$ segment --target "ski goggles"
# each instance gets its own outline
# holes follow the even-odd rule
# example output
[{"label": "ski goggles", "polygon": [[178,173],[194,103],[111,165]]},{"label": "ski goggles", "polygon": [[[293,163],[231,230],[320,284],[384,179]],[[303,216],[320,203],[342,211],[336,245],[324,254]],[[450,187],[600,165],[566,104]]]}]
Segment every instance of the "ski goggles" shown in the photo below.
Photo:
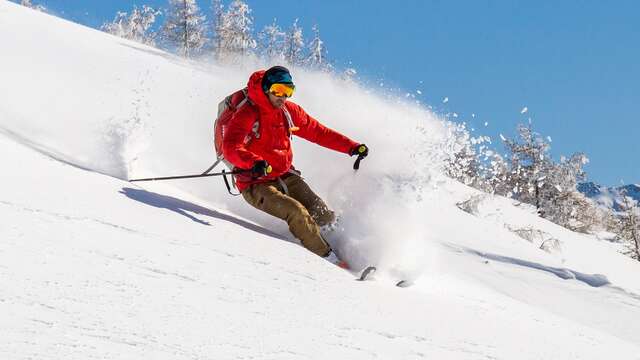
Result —
[{"label": "ski goggles", "polygon": [[269,93],[277,97],[284,97],[288,98],[292,96],[296,87],[292,84],[275,83],[273,83],[269,89]]}]

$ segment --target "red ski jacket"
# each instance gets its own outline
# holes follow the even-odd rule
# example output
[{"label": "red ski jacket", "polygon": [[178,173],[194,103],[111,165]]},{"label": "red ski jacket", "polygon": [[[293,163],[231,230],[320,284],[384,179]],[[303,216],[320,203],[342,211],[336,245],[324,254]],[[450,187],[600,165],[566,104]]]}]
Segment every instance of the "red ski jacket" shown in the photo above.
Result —
[{"label": "red ski jacket", "polygon": [[[322,125],[315,119],[309,115],[298,105],[288,100],[285,105],[294,126],[290,126],[283,109],[274,107],[262,89],[261,82],[265,71],[261,70],[252,74],[248,83],[248,97],[250,101],[235,112],[232,119],[229,123],[222,141],[222,149],[225,159],[240,169],[251,169],[255,161],[266,160],[272,168],[272,172],[268,176],[255,179],[245,175],[236,175],[236,186],[240,192],[253,184],[271,181],[287,173],[292,167],[293,155],[290,136],[295,135],[330,149],[348,154],[357,146],[355,142],[343,135]],[[257,129],[254,127],[257,119]]]}]

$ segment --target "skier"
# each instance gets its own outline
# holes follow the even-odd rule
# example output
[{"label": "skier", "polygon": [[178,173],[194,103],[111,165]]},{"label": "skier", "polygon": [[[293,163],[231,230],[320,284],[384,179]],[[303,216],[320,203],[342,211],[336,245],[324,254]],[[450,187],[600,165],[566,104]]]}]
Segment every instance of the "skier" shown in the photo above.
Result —
[{"label": "skier", "polygon": [[247,203],[260,210],[286,221],[292,234],[299,240],[305,248],[341,267],[348,268],[346,262],[340,260],[321,234],[320,227],[331,227],[335,220],[335,213],[330,210],[322,199],[313,192],[292,164],[293,153],[291,143],[291,136],[295,135],[330,149],[361,158],[367,157],[369,151],[366,145],[354,142],[345,136],[324,126],[304,111],[302,107],[288,100],[293,94],[295,87],[289,70],[281,66],[275,66],[269,69],[257,71],[250,76],[248,84],[248,103],[238,109],[224,131],[222,142],[222,151],[226,160],[230,162],[237,170],[248,170],[235,176],[236,186]]}]

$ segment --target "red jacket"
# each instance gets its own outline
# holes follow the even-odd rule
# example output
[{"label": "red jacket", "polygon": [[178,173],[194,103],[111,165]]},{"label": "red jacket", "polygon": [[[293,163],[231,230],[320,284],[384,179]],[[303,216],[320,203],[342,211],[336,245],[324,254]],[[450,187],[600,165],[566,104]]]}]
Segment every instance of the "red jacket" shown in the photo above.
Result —
[{"label": "red jacket", "polygon": [[[355,142],[337,132],[326,127],[310,116],[298,104],[288,101],[284,105],[291,116],[294,127],[290,129],[289,123],[282,109],[273,107],[261,86],[262,79],[265,71],[261,70],[252,74],[248,83],[248,96],[251,102],[240,108],[233,116],[226,129],[222,144],[222,149],[225,159],[240,169],[251,169],[255,161],[266,160],[273,170],[268,176],[256,179],[243,175],[236,176],[236,186],[241,191],[255,183],[271,181],[288,172],[292,166],[293,155],[290,137],[290,133],[325,147],[348,154],[357,146]],[[257,119],[259,124],[258,137],[254,136],[253,127]],[[249,143],[245,141],[248,137],[252,137]]]}]

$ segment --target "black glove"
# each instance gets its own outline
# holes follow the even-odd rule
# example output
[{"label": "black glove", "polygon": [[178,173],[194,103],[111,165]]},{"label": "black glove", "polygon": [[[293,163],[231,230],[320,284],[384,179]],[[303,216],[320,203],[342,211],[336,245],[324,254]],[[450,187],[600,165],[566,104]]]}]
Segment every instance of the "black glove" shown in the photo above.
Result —
[{"label": "black glove", "polygon": [[268,175],[272,170],[271,166],[264,160],[260,160],[255,162],[251,170],[251,173],[253,177],[262,177]]},{"label": "black glove", "polygon": [[359,144],[352,149],[350,155],[352,156],[357,155],[361,158],[365,158],[368,154],[369,150],[367,146],[364,144]]}]

